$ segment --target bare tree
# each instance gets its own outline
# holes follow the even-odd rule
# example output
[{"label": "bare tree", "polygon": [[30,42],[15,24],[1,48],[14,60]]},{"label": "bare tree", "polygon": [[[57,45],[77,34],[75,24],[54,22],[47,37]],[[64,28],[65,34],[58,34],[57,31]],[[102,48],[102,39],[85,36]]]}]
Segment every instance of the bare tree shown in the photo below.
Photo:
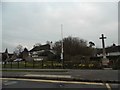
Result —
[{"label": "bare tree", "polygon": [[[64,55],[64,59],[69,60],[71,59],[69,58],[73,58],[76,57],[76,59],[79,55],[79,57],[82,56],[80,57],[85,56],[90,56],[92,51],[92,49],[87,46],[87,41],[83,39],[81,39],[77,37],[73,37],[69,36],[69,37],[63,39],[63,43]],[[54,45],[54,49],[57,53],[58,54],[60,55],[61,51],[61,41],[57,41]]]},{"label": "bare tree", "polygon": [[20,57],[21,53],[23,50],[23,46],[22,45],[18,45],[15,49],[14,54],[15,52],[17,56]]}]

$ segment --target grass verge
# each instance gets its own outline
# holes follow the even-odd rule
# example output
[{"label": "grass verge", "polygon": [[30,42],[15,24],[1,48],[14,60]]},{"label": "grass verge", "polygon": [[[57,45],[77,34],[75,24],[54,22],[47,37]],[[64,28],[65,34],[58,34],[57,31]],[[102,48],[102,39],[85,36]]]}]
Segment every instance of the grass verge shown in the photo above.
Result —
[{"label": "grass verge", "polygon": [[3,72],[69,72],[66,70],[0,70]]}]

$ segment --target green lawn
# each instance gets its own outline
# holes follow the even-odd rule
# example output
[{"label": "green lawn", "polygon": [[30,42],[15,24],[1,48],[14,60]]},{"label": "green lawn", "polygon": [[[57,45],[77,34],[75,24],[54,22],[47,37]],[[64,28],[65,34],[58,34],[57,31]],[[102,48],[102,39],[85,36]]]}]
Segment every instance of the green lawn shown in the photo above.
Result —
[{"label": "green lawn", "polygon": [[[4,65],[1,66],[4,68],[25,68],[25,65],[26,67],[27,68],[34,68],[43,69],[41,68],[46,69],[52,69],[53,68],[58,69],[62,69],[62,63],[60,62],[61,63],[54,61],[55,62],[49,61],[45,61],[41,62],[43,61],[36,62],[32,63],[34,62],[26,62],[26,64],[25,63],[25,61],[20,62],[19,63],[17,62],[12,62],[12,65],[11,62],[7,63],[4,67]],[[86,63],[87,64],[84,63],[80,64],[80,63],[66,62],[65,61],[64,66],[66,69],[93,69],[98,67],[99,66],[94,64],[96,63],[88,63],[90,64]]]},{"label": "green lawn", "polygon": [[35,63],[31,62],[26,62],[26,65],[25,65],[25,62],[24,61],[20,62],[19,63],[17,62],[12,62],[12,65],[11,62],[8,63],[4,65],[1,66],[4,68],[25,68],[25,67],[26,66],[27,69],[28,68],[49,68],[58,67],[62,67],[62,63],[54,62],[53,64],[52,61],[44,61],[43,63],[41,62],[33,62]]},{"label": "green lawn", "polygon": [[33,70],[35,71],[31,70],[0,70],[3,72],[69,72],[66,70],[58,70],[52,69],[54,70]]}]

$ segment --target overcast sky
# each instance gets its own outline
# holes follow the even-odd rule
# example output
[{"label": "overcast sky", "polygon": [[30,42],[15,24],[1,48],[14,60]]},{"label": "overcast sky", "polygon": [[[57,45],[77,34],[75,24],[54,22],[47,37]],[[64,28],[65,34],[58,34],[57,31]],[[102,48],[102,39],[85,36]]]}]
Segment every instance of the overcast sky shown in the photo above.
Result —
[{"label": "overcast sky", "polygon": [[107,38],[105,41],[107,47],[108,46],[109,46],[113,44],[113,43],[118,44],[118,3],[116,2],[20,2],[3,2],[2,5],[2,48],[3,52],[7,47],[10,53],[11,52],[15,49],[16,46],[20,44],[24,47],[26,47],[30,50],[33,46],[35,43],[39,43],[43,44],[47,41],[53,41],[53,42],[57,41],[61,39],[61,24],[63,24],[63,33],[64,37],[70,36],[77,37],[84,39],[88,41],[93,41],[96,45],[96,47],[101,47],[101,41],[99,38],[103,32]]}]

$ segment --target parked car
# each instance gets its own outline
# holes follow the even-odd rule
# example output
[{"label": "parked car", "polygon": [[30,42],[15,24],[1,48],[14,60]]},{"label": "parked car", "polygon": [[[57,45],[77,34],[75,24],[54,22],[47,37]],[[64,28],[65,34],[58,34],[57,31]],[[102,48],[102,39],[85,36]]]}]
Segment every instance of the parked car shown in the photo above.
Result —
[{"label": "parked car", "polygon": [[13,61],[15,62],[22,61],[24,59],[20,58],[18,58]]}]

